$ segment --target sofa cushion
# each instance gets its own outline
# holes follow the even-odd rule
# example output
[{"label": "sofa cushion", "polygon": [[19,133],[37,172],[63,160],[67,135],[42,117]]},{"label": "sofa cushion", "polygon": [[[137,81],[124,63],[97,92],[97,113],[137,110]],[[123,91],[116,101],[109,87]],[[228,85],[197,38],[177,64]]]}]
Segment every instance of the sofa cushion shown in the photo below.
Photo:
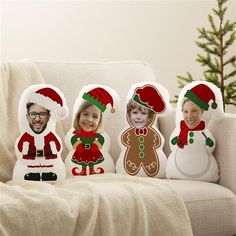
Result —
[{"label": "sofa cushion", "polygon": [[236,200],[235,196],[233,192],[217,184],[202,181],[184,180],[167,180],[167,179],[163,181],[167,182],[177,190],[183,198],[190,218],[191,223],[194,236],[228,236],[236,234]]}]

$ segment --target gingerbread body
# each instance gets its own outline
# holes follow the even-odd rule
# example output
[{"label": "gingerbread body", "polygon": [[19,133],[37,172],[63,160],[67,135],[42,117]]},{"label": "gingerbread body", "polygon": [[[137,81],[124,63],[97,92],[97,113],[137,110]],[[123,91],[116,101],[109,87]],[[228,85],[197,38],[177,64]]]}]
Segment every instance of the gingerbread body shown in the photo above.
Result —
[{"label": "gingerbread body", "polygon": [[140,84],[135,84],[130,90],[128,95],[127,112],[126,116],[127,122],[130,126],[121,133],[120,138],[120,142],[122,151],[117,161],[116,170],[119,173],[145,177],[145,176],[163,178],[165,177],[165,168],[167,160],[165,155],[162,149],[165,141],[161,133],[155,126],[157,116],[162,116],[167,114],[171,110],[170,105],[168,102],[168,92],[160,85],[155,83],[149,84],[144,83]]}]

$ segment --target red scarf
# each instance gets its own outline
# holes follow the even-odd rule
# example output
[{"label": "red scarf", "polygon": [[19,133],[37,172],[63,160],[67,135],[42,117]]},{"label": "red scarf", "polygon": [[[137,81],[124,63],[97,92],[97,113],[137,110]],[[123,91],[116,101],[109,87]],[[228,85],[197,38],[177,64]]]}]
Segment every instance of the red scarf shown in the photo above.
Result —
[{"label": "red scarf", "polygon": [[76,134],[78,138],[82,137],[86,137],[84,138],[89,139],[91,137],[97,138],[95,137],[97,137],[97,133],[93,132],[95,131],[90,131],[88,132],[84,130],[81,128],[80,127],[80,131],[75,130],[74,129],[73,134]]},{"label": "red scarf", "polygon": [[184,120],[181,120],[180,127],[180,133],[178,137],[178,142],[177,144],[179,148],[184,148],[184,145],[188,144],[187,143],[188,132],[190,131],[203,130],[205,129],[205,122],[203,121],[200,122],[198,126],[192,129],[189,128],[186,124]]}]

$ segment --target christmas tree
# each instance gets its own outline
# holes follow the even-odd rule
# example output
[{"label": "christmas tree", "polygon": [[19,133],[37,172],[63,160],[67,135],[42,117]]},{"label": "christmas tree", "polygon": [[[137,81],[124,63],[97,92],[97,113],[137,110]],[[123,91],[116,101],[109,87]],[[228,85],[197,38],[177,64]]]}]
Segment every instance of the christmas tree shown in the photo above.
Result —
[{"label": "christmas tree", "polygon": [[[196,59],[205,69],[203,72],[204,79],[201,79],[206,81],[211,82],[217,86],[221,90],[223,101],[224,111],[226,105],[232,105],[236,106],[236,55],[228,56],[228,50],[233,44],[236,38],[236,33],[235,29],[236,25],[236,22],[230,22],[229,20],[225,20],[225,15],[228,8],[224,6],[227,0],[217,0],[218,9],[211,9],[214,13],[214,18],[212,15],[208,15],[208,20],[210,24],[210,29],[208,30],[204,28],[197,28],[198,32],[199,32],[198,41],[196,41],[197,46],[203,50],[205,54],[203,55],[198,54]],[[188,72],[186,72],[186,76],[182,76],[178,75],[178,87],[182,88],[188,83],[194,81],[193,76]],[[177,102],[178,96],[175,96],[173,102]]]}]

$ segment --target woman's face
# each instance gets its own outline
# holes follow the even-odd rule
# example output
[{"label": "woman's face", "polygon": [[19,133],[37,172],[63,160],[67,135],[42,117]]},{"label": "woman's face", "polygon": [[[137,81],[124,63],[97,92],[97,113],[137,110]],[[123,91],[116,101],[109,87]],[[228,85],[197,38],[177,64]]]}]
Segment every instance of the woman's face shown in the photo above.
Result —
[{"label": "woman's face", "polygon": [[146,126],[149,119],[149,113],[148,109],[144,108],[140,109],[134,108],[136,109],[131,110],[130,115],[130,121],[133,126],[137,128],[142,128]]},{"label": "woman's face", "polygon": [[203,110],[197,105],[191,101],[189,100],[188,100],[184,102],[182,110],[183,114],[183,117],[186,124],[190,129],[192,129],[198,126],[201,120],[202,114],[203,114]]},{"label": "woman's face", "polygon": [[95,131],[98,127],[100,120],[101,116],[101,112],[95,105],[91,105],[93,106],[90,106],[83,111],[81,112],[79,120],[79,126],[84,130],[88,132],[91,131]]}]

